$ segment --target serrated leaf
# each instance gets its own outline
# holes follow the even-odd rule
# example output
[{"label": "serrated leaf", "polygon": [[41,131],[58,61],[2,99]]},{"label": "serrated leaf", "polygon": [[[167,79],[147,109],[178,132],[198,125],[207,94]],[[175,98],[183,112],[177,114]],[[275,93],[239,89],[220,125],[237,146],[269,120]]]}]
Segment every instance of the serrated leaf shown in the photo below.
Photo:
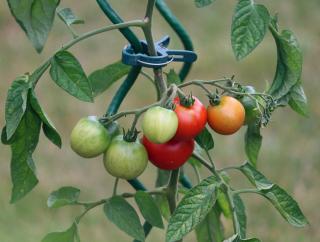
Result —
[{"label": "serrated leaf", "polygon": [[37,185],[38,181],[36,174],[35,165],[33,160],[32,155],[38,143],[41,125],[41,121],[37,114],[33,111],[31,107],[27,103],[27,108],[25,113],[18,127],[14,136],[14,142],[11,146],[12,155],[11,162],[11,176],[13,185],[11,199],[11,203],[15,203],[22,198],[28,193]]},{"label": "serrated leaf", "polygon": [[57,11],[57,13],[59,17],[66,25],[71,26],[73,24],[84,24],[84,20],[82,20],[75,16],[75,15],[72,10],[73,9],[68,8],[64,8]]},{"label": "serrated leaf", "polygon": [[62,187],[57,190],[52,192],[49,196],[47,202],[47,206],[50,208],[56,208],[63,207],[63,206],[75,204],[78,200],[80,195],[80,189],[73,187]]},{"label": "serrated leaf", "polygon": [[271,27],[271,31],[276,43],[278,56],[276,73],[273,81],[268,93],[270,93],[275,99],[279,99],[285,96],[299,81],[301,77],[302,69],[302,63],[303,61],[302,52],[297,39],[291,31],[285,30],[280,33]]},{"label": "serrated leaf", "polygon": [[250,182],[260,190],[267,189],[271,189],[274,184],[270,181],[260,172],[254,168],[254,166],[247,162],[248,163],[246,163],[240,167],[241,172],[248,178]]},{"label": "serrated leaf", "polygon": [[73,223],[71,227],[65,231],[59,232],[55,232],[47,234],[42,240],[41,242],[80,242],[77,225],[76,223]]},{"label": "serrated leaf", "polygon": [[288,95],[289,95],[289,104],[291,108],[299,114],[303,116],[308,117],[309,115],[308,103],[307,98],[305,94],[304,90],[300,82],[299,82],[294,86],[293,86]]},{"label": "serrated leaf", "polygon": [[220,242],[222,241],[224,237],[222,229],[220,220],[220,216],[215,207],[213,207],[206,217],[195,229],[197,240],[197,242]]},{"label": "serrated leaf", "polygon": [[256,4],[251,0],[239,0],[235,10],[232,22],[231,39],[233,50],[237,59],[239,60],[245,57],[255,49],[264,38],[267,31],[270,20],[269,13],[265,6]]},{"label": "serrated leaf", "polygon": [[174,84],[178,85],[182,83],[182,82],[179,76],[175,71],[174,69],[169,69],[171,70],[167,73],[165,73],[167,78],[167,82],[169,84],[167,85]]},{"label": "serrated leaf", "polygon": [[48,139],[52,141],[52,143],[61,148],[62,143],[61,138],[59,134],[51,121],[41,107],[39,103],[35,94],[34,90],[32,90],[31,89],[29,99],[30,97],[30,103],[33,109],[38,115],[42,121],[43,123],[43,129],[44,133]]},{"label": "serrated leaf", "polygon": [[217,188],[219,187],[220,183],[215,176],[210,176],[204,180],[196,186],[189,190],[189,192],[182,199],[175,211],[170,218],[166,235],[166,242],[172,242],[177,241],[181,239],[188,233],[195,228],[198,224],[202,222],[215,204],[217,197]]},{"label": "serrated leaf", "polygon": [[214,2],[216,1],[214,0],[195,0],[195,3],[196,7],[200,8],[205,7],[213,3]]},{"label": "serrated leaf", "polygon": [[195,139],[196,141],[203,149],[208,151],[214,148],[214,141],[212,135],[207,128],[204,128],[201,133],[197,135]]},{"label": "serrated leaf", "polygon": [[100,69],[99,69],[95,71],[91,74],[89,76],[89,80],[91,81],[93,92],[95,97],[102,93],[106,90],[114,83],[119,80],[123,77],[128,74],[130,70],[130,66],[124,64],[120,61],[119,61]]},{"label": "serrated leaf", "polygon": [[92,88],[90,82],[82,68],[81,64],[78,61],[70,52],[64,51],[59,51],[51,60],[51,66],[50,73],[51,77],[55,82],[59,86],[71,95],[83,101],[89,102],[93,102],[93,97]]},{"label": "serrated leaf", "polygon": [[240,235],[234,235],[228,239],[227,239],[222,242],[260,242],[260,240],[255,238],[246,239],[242,239],[238,236]]},{"label": "serrated leaf", "polygon": [[301,210],[297,202],[283,189],[277,185],[273,185],[270,189],[266,189],[262,190],[261,191],[266,198],[270,201],[288,223],[296,227],[302,227],[307,226],[308,222]]},{"label": "serrated leaf", "polygon": [[238,226],[240,230],[239,233],[240,233],[239,236],[240,238],[244,238],[246,237],[247,219],[246,215],[245,206],[240,196],[236,194],[232,197],[234,205],[235,215],[237,218],[238,224],[239,222]]},{"label": "serrated leaf", "polygon": [[135,200],[139,208],[141,213],[147,222],[148,221],[152,226],[157,227],[163,229],[164,227],[160,211],[152,196],[147,193],[143,191],[137,191],[135,195]]},{"label": "serrated leaf", "polygon": [[60,0],[7,0],[10,9],[12,14],[15,18],[17,22],[25,32],[32,43],[34,47],[39,54],[42,51],[44,46],[52,27],[54,19],[56,9],[60,2]]},{"label": "serrated leaf", "polygon": [[248,124],[247,130],[245,134],[245,151],[248,158],[252,165],[256,166],[258,159],[259,152],[262,144],[262,139],[263,139],[260,133],[260,127],[254,123],[250,124]]},{"label": "serrated leaf", "polygon": [[140,241],[145,241],[145,236],[143,228],[141,224],[138,216],[133,207],[123,198],[119,196],[115,196],[109,199],[108,199],[104,206],[104,212],[108,219],[113,223],[121,230],[136,239]]},{"label": "serrated leaf", "polygon": [[25,112],[27,103],[27,98],[29,86],[28,82],[28,78],[30,78],[26,75],[19,77],[15,80],[13,82],[8,91],[5,108],[6,131],[7,138],[8,140],[12,137],[16,130]]}]

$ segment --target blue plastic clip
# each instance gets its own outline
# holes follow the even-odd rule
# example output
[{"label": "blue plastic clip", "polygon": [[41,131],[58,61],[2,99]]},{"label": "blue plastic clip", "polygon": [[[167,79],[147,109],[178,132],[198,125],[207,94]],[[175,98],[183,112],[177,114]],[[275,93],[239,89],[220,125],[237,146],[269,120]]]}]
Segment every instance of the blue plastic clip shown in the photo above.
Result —
[{"label": "blue plastic clip", "polygon": [[182,50],[171,50],[167,48],[170,42],[170,36],[166,36],[159,41],[155,43],[156,53],[157,51],[157,56],[152,56],[148,55],[148,47],[146,41],[141,41],[142,47],[142,53],[135,53],[131,45],[127,45],[122,52],[122,63],[133,66],[141,66],[151,68],[158,68],[163,67],[167,65],[172,62],[188,62],[190,63],[196,61],[197,57],[196,53],[192,51]]}]

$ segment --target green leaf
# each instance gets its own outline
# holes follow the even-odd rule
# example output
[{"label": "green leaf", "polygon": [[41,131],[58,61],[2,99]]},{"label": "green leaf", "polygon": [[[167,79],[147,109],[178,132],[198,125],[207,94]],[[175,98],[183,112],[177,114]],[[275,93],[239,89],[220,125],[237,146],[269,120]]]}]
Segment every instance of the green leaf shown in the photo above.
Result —
[{"label": "green leaf", "polygon": [[28,77],[29,76],[26,75],[19,77],[15,80],[13,82],[11,86],[8,91],[5,108],[6,131],[7,138],[8,140],[12,137],[16,130],[25,112],[27,103],[27,98],[29,86],[28,81]]},{"label": "green leaf", "polygon": [[277,185],[273,185],[270,189],[266,189],[261,191],[266,198],[270,201],[279,212],[286,221],[292,225],[296,227],[303,227],[307,225],[308,223],[307,219],[305,217],[296,201],[283,189]]},{"label": "green leaf", "polygon": [[63,206],[75,204],[78,200],[80,195],[80,191],[78,188],[72,187],[62,187],[57,190],[52,192],[49,196],[47,202],[47,206],[50,208],[56,208],[63,207]]},{"label": "green leaf", "polygon": [[197,240],[197,242],[220,242],[224,239],[223,230],[221,226],[220,217],[219,213],[216,210],[214,206],[211,211],[208,213],[206,217],[195,229]]},{"label": "green leaf", "polygon": [[228,239],[227,239],[222,242],[260,242],[260,240],[255,238],[246,239],[242,239],[238,236],[240,235],[235,234],[237,235],[234,235]]},{"label": "green leaf", "polygon": [[32,43],[34,47],[39,54],[42,51],[44,46],[52,27],[54,19],[56,9],[60,2],[59,0],[7,0],[10,9],[12,14],[15,18],[17,22],[25,32]]},{"label": "green leaf", "polygon": [[135,200],[140,210],[140,211],[143,216],[152,226],[160,228],[164,228],[164,226],[159,208],[158,207],[151,195],[143,191],[137,191],[135,195]]},{"label": "green leaf", "polygon": [[302,69],[302,63],[303,61],[302,52],[297,39],[291,31],[285,30],[280,34],[275,28],[271,28],[271,31],[276,43],[277,47],[278,58],[277,65],[276,73],[272,84],[268,92],[272,95],[277,99],[284,97],[299,81],[301,77]]},{"label": "green leaf", "polygon": [[71,227],[65,231],[61,232],[55,232],[47,234],[42,240],[41,242],[80,242],[77,225],[76,223],[73,223]]},{"label": "green leaf", "polygon": [[37,114],[31,108],[28,103],[27,106],[26,111],[18,127],[14,136],[14,142],[11,146],[12,155],[11,162],[11,176],[13,185],[11,199],[11,203],[15,203],[22,198],[28,193],[37,185],[38,181],[36,176],[35,165],[33,160],[32,155],[38,143],[39,139],[40,129],[41,125],[41,121]]},{"label": "green leaf", "polygon": [[172,242],[177,241],[181,239],[188,233],[195,228],[198,224],[202,222],[215,204],[217,197],[217,189],[221,184],[215,176],[210,176],[194,187],[185,195],[172,215],[169,221],[166,237],[166,242]]},{"label": "green leaf", "polygon": [[43,129],[44,133],[48,139],[52,141],[52,143],[61,148],[62,143],[61,138],[59,134],[53,124],[47,116],[41,107],[39,103],[35,94],[34,90],[31,90],[30,95],[30,103],[33,109],[38,115],[39,116],[43,123]]},{"label": "green leaf", "polygon": [[294,86],[293,86],[289,93],[289,104],[291,108],[299,114],[303,116],[308,117],[309,115],[308,103],[307,98],[305,94],[304,90],[300,82],[299,82]]},{"label": "green leaf", "polygon": [[240,238],[244,238],[246,237],[247,219],[246,215],[245,206],[240,196],[236,194],[232,197],[234,205],[235,215],[237,218],[240,235],[239,236]]},{"label": "green leaf", "polygon": [[229,203],[228,199],[225,193],[222,189],[219,189],[218,192],[217,201],[222,212],[226,218],[230,218],[232,214],[232,210]]},{"label": "green leaf", "polygon": [[119,61],[100,69],[99,69],[95,71],[89,75],[89,80],[91,81],[93,92],[95,97],[107,90],[112,84],[119,80],[123,77],[128,74],[130,70],[130,66],[124,64],[120,61]]},{"label": "green leaf", "polygon": [[214,0],[195,0],[195,3],[196,7],[200,8],[205,7],[213,3],[214,2],[216,1]]},{"label": "green leaf", "polygon": [[14,136],[13,136],[9,139],[7,139],[6,128],[6,126],[4,126],[1,133],[1,142],[5,145],[11,145],[14,141]]},{"label": "green leaf", "polygon": [[212,135],[208,130],[207,128],[204,128],[200,134],[195,138],[196,142],[205,150],[208,151],[214,148],[214,141]]},{"label": "green leaf", "polygon": [[78,61],[70,52],[64,51],[59,51],[51,60],[51,66],[50,73],[51,77],[55,82],[59,86],[71,95],[83,101],[89,102],[93,102],[93,98],[92,89],[90,82],[83,70],[80,63]]},{"label": "green leaf", "polygon": [[240,167],[241,172],[248,178],[250,182],[260,190],[267,189],[271,189],[274,184],[270,181],[261,173],[257,170],[256,170],[254,166],[247,162],[248,163],[246,163]]},{"label": "green leaf", "polygon": [[250,124],[248,124],[247,130],[245,136],[245,151],[248,158],[252,165],[256,166],[258,159],[259,152],[262,144],[262,137],[260,133],[260,127],[254,123]]},{"label": "green leaf", "polygon": [[104,206],[104,212],[109,220],[117,226],[121,230],[136,239],[140,241],[145,241],[145,236],[143,228],[141,224],[138,216],[133,207],[123,198],[119,196],[115,196],[109,199],[108,199]]},{"label": "green leaf", "polygon": [[71,26],[73,24],[84,24],[84,20],[82,20],[75,16],[73,12],[70,8],[64,8],[57,11],[57,13],[59,17],[66,25]]},{"label": "green leaf", "polygon": [[169,69],[171,70],[167,73],[164,74],[166,74],[167,80],[168,85],[173,84],[174,84],[178,85],[182,83],[182,81],[179,76],[175,71],[174,69]]},{"label": "green leaf", "polygon": [[231,39],[233,50],[237,59],[239,60],[244,58],[256,48],[261,42],[264,38],[270,21],[270,16],[268,11],[265,6],[256,4],[251,0],[239,0],[239,1],[236,7],[232,22]]}]

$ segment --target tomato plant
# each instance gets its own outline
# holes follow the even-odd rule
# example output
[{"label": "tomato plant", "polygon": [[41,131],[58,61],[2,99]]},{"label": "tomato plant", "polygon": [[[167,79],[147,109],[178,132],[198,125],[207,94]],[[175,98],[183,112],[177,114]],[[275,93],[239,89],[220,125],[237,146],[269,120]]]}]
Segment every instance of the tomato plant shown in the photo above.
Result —
[{"label": "tomato plant", "polygon": [[105,153],[104,158],[104,165],[106,169],[112,176],[123,179],[130,180],[135,178],[142,174],[142,172],[146,169],[148,161],[148,157],[147,152],[144,146],[137,142],[131,142],[125,141],[121,135],[114,138],[111,143],[110,146]]},{"label": "tomato plant", "polygon": [[81,119],[72,130],[70,139],[71,141],[71,147],[75,152],[81,156],[86,158],[90,158],[95,157],[101,154],[106,150],[110,143],[111,139],[110,135],[105,127],[98,121],[97,117],[92,116]]},{"label": "tomato plant", "polygon": [[[277,63],[274,78],[268,88],[260,92],[239,82],[234,76],[211,80],[185,80],[197,58],[191,38],[185,28],[176,17],[164,0],[147,0],[145,15],[141,18],[124,22],[107,0],[97,0],[97,4],[112,24],[80,34],[75,32],[72,25],[85,23],[68,8],[62,8],[63,2],[58,0],[39,0],[27,1],[7,0],[11,13],[31,42],[38,53],[42,52],[57,14],[66,26],[72,38],[49,57],[45,62],[32,72],[20,75],[13,81],[8,91],[5,106],[5,124],[1,136],[2,143],[10,146],[12,152],[11,165],[12,184],[11,203],[16,203],[28,195],[39,182],[33,155],[38,145],[41,129],[46,137],[59,148],[63,144],[58,132],[40,104],[35,89],[46,72],[58,87],[80,101],[93,103],[96,97],[107,91],[112,84],[124,78],[108,106],[107,112],[95,118],[85,118],[80,120],[71,133],[71,148],[83,157],[93,157],[105,152],[102,164],[115,179],[113,194],[94,202],[79,201],[80,189],[68,186],[62,187],[51,193],[47,203],[51,209],[69,205],[78,205],[82,210],[69,228],[64,231],[47,234],[41,242],[69,242],[80,241],[78,226],[84,216],[100,205],[106,217],[121,230],[137,241],[144,241],[153,227],[164,228],[162,217],[167,218],[166,242],[182,241],[190,231],[195,231],[198,242],[223,242],[261,241],[247,234],[247,219],[243,197],[247,192],[266,198],[289,224],[298,227],[306,226],[308,222],[298,204],[285,190],[262,174],[257,167],[258,157],[262,142],[261,128],[267,126],[276,108],[288,106],[303,116],[308,116],[307,101],[301,80],[302,66],[302,53],[298,41],[293,32],[281,28],[276,15],[272,16],[267,7],[252,0],[237,0],[232,19],[231,34],[231,44],[236,59],[240,61],[253,52],[269,32],[276,43]],[[118,30],[129,43],[122,51],[122,61],[116,61],[87,75],[79,60],[69,50],[82,41],[113,30]],[[245,122],[245,150],[248,160],[241,165],[217,169],[214,159],[214,141],[211,131],[205,127],[206,123],[215,131],[222,134],[232,134],[241,128]],[[141,74],[154,84],[156,101],[131,110],[119,111],[120,106]],[[169,50],[170,37],[165,37],[156,43],[153,34],[153,16],[156,8],[177,34],[185,50]],[[148,190],[137,178],[146,168],[149,159],[157,168],[156,187]],[[231,182],[231,170],[239,171],[252,184],[253,188],[235,188]],[[212,103],[206,111],[202,103],[210,100],[198,100],[183,89],[197,87],[206,93]],[[117,186],[119,179],[125,179],[138,192],[130,193],[120,193]],[[167,74],[162,70],[172,62],[183,62],[178,72],[172,69]],[[121,134],[118,121],[124,117],[133,118],[130,127],[124,127]],[[196,182],[192,184],[185,170],[190,169],[189,163],[195,172]],[[195,0],[195,4],[198,8],[209,6],[215,1]],[[233,224],[232,236],[225,234],[226,218]],[[145,222],[141,223],[139,215],[129,199],[133,197]],[[133,29],[143,30],[144,40],[139,40]],[[200,167],[207,169],[205,178],[201,179]],[[179,191],[184,196],[178,196]],[[142,116],[141,126],[139,121]]]},{"label": "tomato plant", "polygon": [[148,154],[149,160],[157,167],[161,169],[168,170],[173,170],[177,169],[183,165],[191,156],[194,149],[194,140],[190,139],[181,141],[173,139],[163,144],[156,144],[151,142],[144,136],[142,140],[143,145],[146,147]]},{"label": "tomato plant", "polygon": [[244,123],[245,119],[245,109],[241,103],[236,99],[232,97],[228,96],[222,96],[217,104],[213,104],[208,106],[207,110],[208,114],[208,123],[211,128],[219,134],[228,135],[232,134],[236,132],[241,128]]},{"label": "tomato plant", "polygon": [[174,99],[175,109],[178,119],[178,128],[174,138],[177,140],[187,140],[195,138],[204,128],[207,122],[207,114],[205,106],[201,103],[199,99],[195,97],[191,97],[190,104],[185,104],[181,103],[180,98],[178,97]]}]

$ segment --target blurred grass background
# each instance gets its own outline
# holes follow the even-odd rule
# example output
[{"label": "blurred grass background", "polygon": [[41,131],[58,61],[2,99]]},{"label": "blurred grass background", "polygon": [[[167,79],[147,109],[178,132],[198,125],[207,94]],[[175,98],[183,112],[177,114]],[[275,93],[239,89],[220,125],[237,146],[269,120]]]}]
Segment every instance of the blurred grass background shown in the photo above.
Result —
[{"label": "blurred grass background", "polygon": [[[300,117],[288,109],[282,109],[274,113],[272,122],[263,132],[264,138],[259,167],[272,180],[288,190],[300,204],[311,225],[306,228],[298,229],[289,226],[267,201],[254,195],[243,196],[247,205],[249,235],[256,236],[266,242],[311,242],[320,241],[319,183],[320,167],[319,95],[320,87],[319,77],[320,33],[320,0],[288,0],[282,1],[270,0],[265,2],[272,14],[279,12],[280,28],[291,28],[299,38],[305,58],[303,78],[305,88],[310,103],[311,117],[307,119]],[[11,186],[9,169],[10,153],[9,147],[0,146],[0,242],[33,242],[40,241],[46,233],[66,229],[76,215],[80,213],[80,208],[64,208],[57,210],[51,210],[46,207],[46,198],[51,191],[65,185],[71,185],[81,188],[83,200],[96,200],[110,195],[114,180],[103,169],[101,158],[86,160],[74,155],[69,146],[69,134],[74,124],[83,116],[103,114],[113,94],[120,82],[96,99],[95,104],[83,103],[71,97],[57,87],[46,74],[39,83],[36,90],[43,106],[62,135],[64,144],[62,150],[58,149],[42,136],[35,156],[40,182],[31,194],[15,205],[9,204]],[[276,56],[274,43],[269,34],[261,45],[245,61],[235,62],[230,43],[230,27],[232,13],[235,1],[218,1],[212,6],[202,9],[195,8],[192,0],[184,1],[167,1],[193,37],[195,48],[200,57],[188,78],[213,79],[234,74],[242,83],[255,85],[259,90],[263,90],[267,82],[272,80],[274,73]],[[4,105],[7,89],[16,76],[32,71],[58,48],[70,38],[63,24],[57,19],[44,51],[41,55],[37,55],[25,35],[10,15],[6,1],[0,1],[0,72],[1,76],[0,89],[0,125],[4,125]],[[127,43],[118,32],[111,32],[83,42],[71,50],[79,59],[87,73],[120,59],[121,48]],[[96,208],[84,219],[80,226],[81,240],[99,242],[105,241],[120,242],[131,240],[106,220],[100,208]],[[215,148],[213,153],[218,168],[230,164],[241,164],[245,159],[243,139],[244,129],[239,134],[228,137],[215,135]],[[77,15],[85,20],[86,24],[76,28],[80,33],[109,24],[98,8],[94,1],[76,1],[66,0],[61,2],[61,7],[72,7]],[[151,84],[141,77],[120,109],[127,109],[143,105],[154,101],[154,93]],[[124,19],[129,20],[143,16],[146,0],[111,1]],[[157,39],[166,34],[172,36],[171,48],[181,48],[180,42],[157,13],[154,20],[154,33]],[[155,177],[155,170],[151,165],[141,178],[148,187],[152,187]],[[164,241],[164,232],[154,229],[148,241]],[[248,185],[244,178],[232,173],[232,178],[237,187],[243,187]],[[121,182],[119,191],[132,191],[126,182]],[[205,96],[196,89],[192,92],[197,94],[206,102]],[[194,235],[190,234],[185,241],[195,241]],[[231,233],[230,224],[226,221],[227,233]],[[122,124],[127,125],[129,121],[125,119]]]}]

